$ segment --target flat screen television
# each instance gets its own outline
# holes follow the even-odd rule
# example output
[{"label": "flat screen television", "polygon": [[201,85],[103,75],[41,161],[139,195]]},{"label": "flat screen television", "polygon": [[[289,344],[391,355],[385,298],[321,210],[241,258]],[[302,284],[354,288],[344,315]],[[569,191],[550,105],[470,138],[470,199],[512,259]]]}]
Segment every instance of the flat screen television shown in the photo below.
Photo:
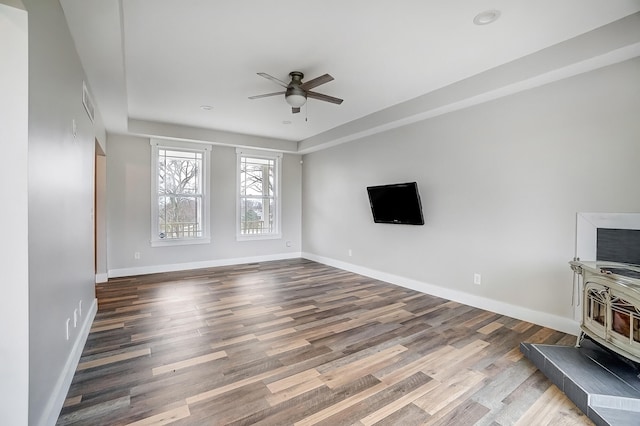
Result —
[{"label": "flat screen television", "polygon": [[369,186],[367,189],[373,217],[375,223],[407,224],[412,225],[424,225],[424,221],[418,188],[416,182],[405,183],[375,186]]}]

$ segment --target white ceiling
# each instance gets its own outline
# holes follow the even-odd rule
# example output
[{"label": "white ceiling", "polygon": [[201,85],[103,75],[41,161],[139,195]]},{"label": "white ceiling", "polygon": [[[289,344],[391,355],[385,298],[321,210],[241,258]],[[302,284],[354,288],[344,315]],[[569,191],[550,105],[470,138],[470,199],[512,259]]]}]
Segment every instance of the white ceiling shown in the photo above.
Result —
[{"label": "white ceiling", "polygon": [[[117,133],[135,133],[128,122],[157,127],[155,133],[170,133],[193,128],[250,135],[296,142],[317,138],[346,123],[359,123],[361,133],[368,116],[570,39],[639,11],[640,0],[437,0],[335,0],[313,1],[273,0],[269,1],[155,0],[60,0],[85,71],[94,100],[100,111],[107,131]],[[344,99],[342,106],[310,99],[299,114],[293,115],[283,96],[249,100],[249,96],[280,91],[280,87],[255,73],[264,72],[286,82],[292,70],[303,71],[306,80],[328,73],[336,79],[313,90]],[[501,10],[501,17],[494,24],[478,26],[472,22],[475,15],[487,9]],[[205,112],[200,105],[211,105],[213,109]]]}]

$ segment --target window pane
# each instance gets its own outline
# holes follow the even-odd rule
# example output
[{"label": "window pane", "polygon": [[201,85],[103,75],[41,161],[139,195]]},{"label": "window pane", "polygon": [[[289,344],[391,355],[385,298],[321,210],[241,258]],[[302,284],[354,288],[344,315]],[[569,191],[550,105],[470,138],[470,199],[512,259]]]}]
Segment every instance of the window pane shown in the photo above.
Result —
[{"label": "window pane", "polygon": [[274,206],[274,199],[248,198],[241,198],[241,228],[241,234],[250,235],[256,235],[270,233],[274,233],[274,222],[273,218]]},{"label": "window pane", "polygon": [[159,233],[159,238],[164,239],[189,238],[202,237],[202,206],[201,197],[197,196],[190,197],[186,196],[181,196],[161,195],[159,198],[159,213],[158,217]]},{"label": "window pane", "polygon": [[241,170],[240,174],[241,186],[241,195],[266,196],[272,196],[274,185],[274,167],[275,161],[272,159],[268,159],[241,157]]},{"label": "window pane", "polygon": [[202,190],[201,174],[202,166],[202,152],[175,151],[164,149],[158,149],[158,171],[159,175],[158,188],[159,194],[201,194]]}]

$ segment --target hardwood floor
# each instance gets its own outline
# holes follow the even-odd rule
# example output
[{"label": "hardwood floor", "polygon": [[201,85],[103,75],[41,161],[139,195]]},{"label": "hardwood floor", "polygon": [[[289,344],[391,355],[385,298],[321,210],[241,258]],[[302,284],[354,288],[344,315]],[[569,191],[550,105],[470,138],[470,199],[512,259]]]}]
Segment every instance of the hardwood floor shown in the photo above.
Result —
[{"label": "hardwood floor", "polygon": [[276,425],[419,425],[589,425],[593,424],[518,351],[520,341],[573,344],[575,338],[553,330],[417,292],[302,259],[297,259],[110,280],[97,288],[99,309],[57,425],[244,425],[253,424]]}]

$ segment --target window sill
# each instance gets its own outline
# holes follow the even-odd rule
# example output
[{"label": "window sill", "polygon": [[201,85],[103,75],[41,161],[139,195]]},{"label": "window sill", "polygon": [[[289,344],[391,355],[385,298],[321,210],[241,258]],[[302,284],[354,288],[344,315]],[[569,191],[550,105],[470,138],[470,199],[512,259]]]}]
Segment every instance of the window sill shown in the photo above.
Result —
[{"label": "window sill", "polygon": [[211,238],[207,237],[206,238],[190,239],[185,239],[165,240],[167,239],[159,240],[150,240],[151,247],[164,247],[173,246],[192,245],[207,244],[211,243]]},{"label": "window sill", "polygon": [[263,240],[282,239],[282,234],[266,234],[262,235],[236,235],[236,240],[239,241],[252,241]]}]

